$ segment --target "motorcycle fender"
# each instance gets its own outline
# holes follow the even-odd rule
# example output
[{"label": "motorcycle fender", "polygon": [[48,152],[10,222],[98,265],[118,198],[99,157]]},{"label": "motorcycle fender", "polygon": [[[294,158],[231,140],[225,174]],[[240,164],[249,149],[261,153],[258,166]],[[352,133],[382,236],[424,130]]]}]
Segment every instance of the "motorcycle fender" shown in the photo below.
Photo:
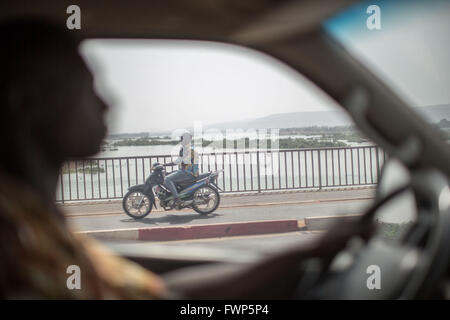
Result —
[{"label": "motorcycle fender", "polygon": [[136,185],[128,188],[130,189],[127,190],[132,191],[139,191],[143,192],[143,191],[145,187],[145,185],[143,184],[138,184],[140,185]]},{"label": "motorcycle fender", "polygon": [[147,184],[139,184],[141,185],[136,185],[129,188],[128,190],[131,191],[139,191],[148,196],[151,202],[151,205],[155,207],[156,209],[156,205],[154,195],[151,188],[151,185]]},{"label": "motorcycle fender", "polygon": [[223,191],[218,185],[217,182],[217,177],[216,177],[210,181],[209,184],[211,186],[217,190],[218,192]]}]

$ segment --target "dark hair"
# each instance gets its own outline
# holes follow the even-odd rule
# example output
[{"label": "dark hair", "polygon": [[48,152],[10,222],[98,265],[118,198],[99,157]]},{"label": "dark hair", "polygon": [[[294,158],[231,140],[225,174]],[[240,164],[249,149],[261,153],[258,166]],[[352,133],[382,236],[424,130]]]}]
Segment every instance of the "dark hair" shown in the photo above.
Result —
[{"label": "dark hair", "polygon": [[9,155],[2,157],[1,162],[4,166],[8,162],[17,166],[16,157],[20,149],[27,148],[31,142],[29,138],[31,136],[41,140],[43,146],[52,134],[50,127],[55,126],[56,120],[64,111],[63,106],[68,95],[69,86],[63,84],[71,79],[69,74],[77,72],[77,63],[82,59],[78,54],[78,46],[81,40],[62,26],[52,22],[26,18],[0,22],[0,135]]},{"label": "dark hair", "polygon": [[[45,86],[45,81],[63,71],[57,69],[57,61],[58,57],[70,55],[74,55],[77,51],[80,40],[75,36],[60,26],[46,21],[21,19],[21,20],[8,21],[0,24],[0,71],[0,107],[2,113],[15,110],[7,110],[16,107],[18,102],[25,102],[26,95],[37,89],[41,86]],[[48,64],[53,62],[55,68],[50,68]],[[20,97],[15,96],[18,90],[22,96]]]}]

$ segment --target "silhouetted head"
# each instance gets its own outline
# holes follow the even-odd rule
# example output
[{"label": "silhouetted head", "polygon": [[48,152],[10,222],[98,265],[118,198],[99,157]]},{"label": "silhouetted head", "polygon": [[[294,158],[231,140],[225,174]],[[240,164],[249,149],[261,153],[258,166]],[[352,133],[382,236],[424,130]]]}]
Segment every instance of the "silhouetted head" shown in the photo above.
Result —
[{"label": "silhouetted head", "polygon": [[0,163],[4,165],[18,157],[23,157],[27,149],[42,153],[48,160],[63,161],[71,157],[83,157],[92,155],[97,152],[106,132],[104,116],[107,107],[94,91],[93,77],[78,52],[79,40],[64,25],[58,26],[49,23],[37,21],[14,21],[0,24],[0,129],[3,145],[7,147],[7,156],[1,158]]},{"label": "silhouetted head", "polygon": [[192,135],[188,132],[185,132],[185,134],[184,132],[182,136],[181,134],[180,141],[183,146],[187,146],[191,143],[192,139]]}]

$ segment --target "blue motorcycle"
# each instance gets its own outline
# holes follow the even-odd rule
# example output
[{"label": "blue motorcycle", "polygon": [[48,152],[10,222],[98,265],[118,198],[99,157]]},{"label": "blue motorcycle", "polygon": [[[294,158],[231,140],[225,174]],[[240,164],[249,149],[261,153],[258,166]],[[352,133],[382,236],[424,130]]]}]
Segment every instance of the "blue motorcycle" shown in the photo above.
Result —
[{"label": "blue motorcycle", "polygon": [[151,173],[144,183],[130,187],[124,197],[122,203],[125,213],[129,216],[135,219],[142,219],[150,213],[153,207],[156,207],[156,197],[159,201],[159,205],[166,211],[174,209],[179,210],[186,208],[190,208],[202,215],[210,214],[218,208],[220,201],[219,188],[217,184],[217,177],[223,170],[216,171],[203,174],[196,177],[194,175],[190,181],[183,182],[176,185],[181,201],[175,201],[173,195],[164,184],[164,180],[166,172],[163,164],[155,163],[151,169]]}]

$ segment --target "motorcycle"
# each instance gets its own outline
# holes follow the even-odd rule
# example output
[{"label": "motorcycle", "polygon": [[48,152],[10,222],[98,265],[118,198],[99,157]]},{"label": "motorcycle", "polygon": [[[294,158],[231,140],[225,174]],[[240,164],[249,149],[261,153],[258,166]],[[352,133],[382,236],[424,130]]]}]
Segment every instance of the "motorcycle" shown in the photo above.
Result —
[{"label": "motorcycle", "polygon": [[181,201],[175,201],[173,195],[164,184],[164,180],[166,173],[165,166],[159,163],[155,163],[151,169],[151,173],[144,183],[130,187],[124,197],[122,203],[123,208],[126,214],[135,219],[142,219],[150,213],[153,207],[157,208],[155,199],[159,199],[159,205],[166,211],[175,209],[180,210],[184,208],[190,208],[202,215],[210,214],[218,208],[220,201],[219,188],[217,184],[217,180],[218,176],[223,170],[209,172],[195,177],[194,175],[190,181],[175,184]]}]

